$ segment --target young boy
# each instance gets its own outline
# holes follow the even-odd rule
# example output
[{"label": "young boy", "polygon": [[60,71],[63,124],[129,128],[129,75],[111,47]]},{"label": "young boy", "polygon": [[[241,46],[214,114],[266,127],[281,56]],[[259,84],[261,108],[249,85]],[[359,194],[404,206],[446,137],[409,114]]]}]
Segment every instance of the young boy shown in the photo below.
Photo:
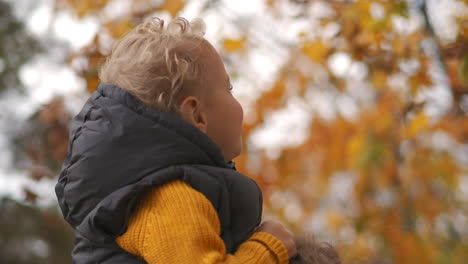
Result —
[{"label": "young boy", "polygon": [[76,242],[72,255],[74,263],[286,263],[296,254],[296,247],[291,234],[278,222],[268,221],[261,223],[262,195],[254,181],[237,172],[230,161],[240,154],[243,112],[240,105],[231,93],[232,87],[220,56],[209,42],[204,39],[204,23],[200,20],[189,22],[181,17],[172,21],[166,29],[162,20],[154,19],[142,23],[116,43],[100,72],[101,84],[74,119],[71,126],[69,151],[56,187],[56,192],[64,217],[76,229]]}]

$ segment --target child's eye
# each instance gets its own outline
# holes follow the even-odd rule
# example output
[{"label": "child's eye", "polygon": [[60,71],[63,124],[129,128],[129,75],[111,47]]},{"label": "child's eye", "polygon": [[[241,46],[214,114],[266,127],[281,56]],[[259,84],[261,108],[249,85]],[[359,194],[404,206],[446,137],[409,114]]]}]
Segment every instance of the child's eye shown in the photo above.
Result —
[{"label": "child's eye", "polygon": [[231,83],[229,89],[231,92],[233,89],[233,85]]}]

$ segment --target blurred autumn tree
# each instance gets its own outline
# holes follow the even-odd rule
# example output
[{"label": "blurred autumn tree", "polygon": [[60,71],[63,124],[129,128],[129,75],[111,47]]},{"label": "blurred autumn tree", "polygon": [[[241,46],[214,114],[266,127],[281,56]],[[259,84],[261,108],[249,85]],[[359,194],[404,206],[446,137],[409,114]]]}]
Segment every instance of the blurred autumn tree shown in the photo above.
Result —
[{"label": "blurred autumn tree", "polygon": [[[466,15],[457,19],[458,33],[454,39],[446,42],[435,35],[427,10],[427,1],[410,2],[400,1],[321,1],[322,5],[331,11],[313,31],[334,29],[333,34],[326,37],[303,32],[300,44],[294,47],[271,89],[263,94],[255,104],[255,120],[247,125],[246,131],[253,131],[263,124],[269,112],[284,108],[294,99],[311,112],[306,140],[300,145],[283,149],[274,160],[262,151],[255,152],[258,170],[253,174],[263,187],[271,210],[300,230],[308,223],[320,220],[315,214],[322,212],[325,223],[312,230],[319,232],[321,227],[342,242],[342,254],[346,263],[377,260],[395,263],[464,263],[468,260],[467,199],[461,188],[466,188],[468,128],[467,112],[468,74],[467,70],[468,52],[468,21]],[[437,108],[436,101],[430,94],[437,92],[434,86],[436,77],[430,74],[434,68],[447,79],[443,88],[452,102],[447,109]],[[338,103],[328,105],[332,114],[325,118],[313,110],[313,97],[325,94]],[[287,215],[289,205],[277,206],[278,197],[299,203],[299,212],[293,218]],[[333,62],[338,56],[345,57],[346,73],[333,69]],[[248,151],[241,159],[246,171],[250,166],[252,153]],[[320,1],[294,1],[306,10],[308,6]],[[278,1],[270,1],[272,10],[281,16],[281,11],[276,9]],[[418,21],[419,25],[411,30],[410,21]],[[347,102],[348,108],[340,108],[340,102]],[[293,19],[309,15],[305,12]],[[467,4],[457,3],[466,9]]]},{"label": "blurred autumn tree", "polygon": [[[283,220],[296,232],[309,231],[324,239],[331,239],[339,248],[345,263],[465,263],[468,259],[468,209],[467,205],[468,133],[468,26],[466,1],[450,1],[460,11],[452,17],[456,34],[448,39],[434,29],[435,19],[428,10],[428,1],[380,0],[329,1],[265,0],[267,8],[263,16],[272,18],[264,33],[253,29],[252,18],[236,17],[224,11],[222,1],[199,1],[199,16],[217,11],[223,22],[238,29],[236,38],[221,31],[214,41],[221,45],[222,55],[229,67],[234,83],[243,81],[247,60],[254,59],[258,46],[272,47],[271,55],[279,59],[281,66],[267,87],[257,87],[254,103],[246,106],[246,123],[244,129],[244,154],[236,160],[240,170],[257,180],[264,192],[267,213]],[[99,83],[97,72],[103,58],[109,53],[112,41],[120,37],[145,17],[154,15],[175,16],[194,1],[173,0],[169,1],[130,0],[123,15],[109,17],[109,10],[118,0],[56,0],[57,10],[66,10],[79,17],[93,16],[101,19],[101,28],[91,43],[78,52],[69,55],[69,64],[86,80],[88,93],[94,91]],[[52,157],[59,163],[64,154],[62,145],[67,139],[59,125],[66,119],[60,114],[42,114],[45,126],[41,146],[30,157],[42,163],[46,157]],[[276,151],[258,145],[258,139],[279,113],[288,113],[290,107],[301,113],[300,126],[292,126],[281,132],[284,136],[304,134],[303,139],[290,144],[277,143]],[[291,41],[290,33],[271,29],[282,24],[300,23],[302,28]],[[282,114],[281,123],[294,123],[295,116]],[[55,133],[60,142],[49,139],[48,132]],[[52,106],[61,106],[56,100]],[[42,120],[39,112],[36,120]]]},{"label": "blurred autumn tree", "polygon": [[56,208],[39,209],[35,207],[22,204],[7,198],[0,198],[0,255],[3,263],[8,264],[26,264],[30,263],[45,264],[61,264],[70,262],[70,252],[74,237],[68,225],[62,218],[58,216]]},{"label": "blurred autumn tree", "polygon": [[[70,252],[73,241],[73,234],[69,227],[58,212],[57,208],[40,208],[31,204],[25,205],[23,200],[19,202],[5,197],[0,197],[0,262],[21,264],[32,263],[67,263],[70,258]],[[0,95],[4,95],[11,91],[18,92],[25,94],[25,90],[19,75],[20,68],[37,54],[43,51],[39,41],[28,32],[21,21],[15,16],[9,3],[0,0]],[[34,166],[30,168],[35,171],[31,175],[38,180],[39,173],[43,173],[50,164],[38,159]],[[37,130],[30,128],[29,133],[35,137],[27,137],[33,145],[48,141],[37,138]],[[49,131],[53,130],[53,124],[43,114],[39,114],[39,118],[47,122],[43,127]],[[34,191],[25,189],[26,201],[33,202],[36,196]],[[28,152],[20,156],[29,161],[34,156],[31,147]],[[3,104],[0,118],[7,118],[8,112],[3,111],[8,107]],[[2,121],[10,127],[1,127],[3,132],[16,125]],[[54,137],[52,133],[42,133],[43,136]],[[58,139],[55,143],[65,144],[65,149],[67,141],[62,142]],[[60,119],[66,118],[65,114],[61,111]],[[67,125],[65,126],[65,137],[68,133]],[[55,177],[55,174],[48,173],[49,177]],[[17,141],[24,145],[18,136]],[[61,156],[53,158],[64,158]],[[51,168],[56,170],[57,166]],[[55,137],[49,140],[56,140]],[[67,138],[61,136],[57,138]]]},{"label": "blurred autumn tree", "polygon": [[19,68],[24,64],[35,54],[40,51],[40,47],[37,41],[27,33],[22,22],[17,19],[14,15],[11,6],[2,0],[0,3],[0,93],[4,91],[8,88],[23,88],[19,78]]}]

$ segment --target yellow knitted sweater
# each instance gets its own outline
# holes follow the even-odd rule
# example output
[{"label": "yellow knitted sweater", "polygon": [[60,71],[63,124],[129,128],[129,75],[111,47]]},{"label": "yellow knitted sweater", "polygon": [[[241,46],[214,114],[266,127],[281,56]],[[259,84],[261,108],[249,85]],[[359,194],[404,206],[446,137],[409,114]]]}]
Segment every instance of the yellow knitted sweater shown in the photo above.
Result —
[{"label": "yellow knitted sweater", "polygon": [[130,219],[127,231],[121,236],[116,239],[117,244],[127,251],[142,258],[148,263],[191,263],[288,263],[289,257],[286,249],[282,242],[267,232],[256,232],[245,242],[239,248],[233,255],[227,254],[223,241],[220,236],[220,223],[216,212],[208,199],[201,193],[192,188],[186,183],[182,181],[174,181],[157,188],[151,189],[143,198],[139,204],[137,209]]}]

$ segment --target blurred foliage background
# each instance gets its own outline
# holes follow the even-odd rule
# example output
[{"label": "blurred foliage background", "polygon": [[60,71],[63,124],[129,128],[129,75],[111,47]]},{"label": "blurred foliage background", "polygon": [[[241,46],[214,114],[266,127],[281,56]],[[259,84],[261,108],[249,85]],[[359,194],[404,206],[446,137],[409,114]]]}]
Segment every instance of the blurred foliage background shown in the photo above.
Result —
[{"label": "blurred foliage background", "polygon": [[[241,11],[235,11],[226,0],[75,0],[13,1],[0,0],[0,98],[8,98],[1,101],[1,128],[7,142],[4,146],[12,153],[11,168],[30,179],[22,185],[21,196],[0,199],[0,258],[3,263],[69,263],[73,237],[71,230],[62,219],[55,203],[40,203],[43,193],[37,187],[46,182],[46,193],[53,197],[53,185],[67,150],[69,120],[76,112],[76,97],[54,96],[25,114],[23,119],[14,118],[23,109],[7,103],[12,92],[19,98],[28,98],[27,72],[21,75],[21,68],[35,57],[47,54],[52,61],[72,69],[79,80],[81,98],[95,90],[99,82],[97,71],[113,42],[147,17],[156,16],[168,19],[175,16],[203,17],[207,24],[207,37],[219,50],[231,75],[237,96],[245,108],[244,153],[236,160],[238,169],[256,180],[264,192],[265,214],[283,221],[296,233],[309,232],[337,247],[345,263],[468,263],[468,1],[380,0],[267,0],[241,1]],[[62,13],[79,20],[92,19],[98,27],[90,41],[78,49],[71,48],[55,37],[51,29],[40,35],[30,33],[25,26],[28,17],[40,3],[51,6],[52,21]],[[4,182],[15,180],[15,173],[3,176]],[[13,6],[22,11],[15,15]],[[61,83],[65,87],[74,81]]]}]

